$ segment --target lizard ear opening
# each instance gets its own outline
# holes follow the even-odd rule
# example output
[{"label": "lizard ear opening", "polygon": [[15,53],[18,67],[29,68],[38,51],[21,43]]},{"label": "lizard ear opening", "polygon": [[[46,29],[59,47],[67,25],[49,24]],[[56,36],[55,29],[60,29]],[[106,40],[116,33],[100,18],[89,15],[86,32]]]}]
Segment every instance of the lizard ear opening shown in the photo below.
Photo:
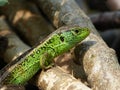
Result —
[{"label": "lizard ear opening", "polygon": [[64,41],[64,37],[60,36],[60,39],[63,43]]},{"label": "lizard ear opening", "polygon": [[78,33],[80,31],[76,29],[75,32],[76,33]]}]

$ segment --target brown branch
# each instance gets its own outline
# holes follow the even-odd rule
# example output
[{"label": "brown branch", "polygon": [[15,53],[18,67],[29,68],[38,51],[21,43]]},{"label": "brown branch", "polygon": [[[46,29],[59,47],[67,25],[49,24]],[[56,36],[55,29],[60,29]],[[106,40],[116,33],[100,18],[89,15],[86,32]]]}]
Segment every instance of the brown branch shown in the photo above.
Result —
[{"label": "brown branch", "polygon": [[11,85],[5,85],[1,87],[0,86],[0,90],[25,90],[25,87],[23,86]]},{"label": "brown branch", "polygon": [[120,0],[107,0],[107,5],[109,9],[114,10],[120,10]]},{"label": "brown branch", "polygon": [[94,10],[104,11],[113,10],[120,10],[120,0],[84,0],[87,1],[89,7]]},{"label": "brown branch", "polygon": [[113,29],[111,30],[112,29],[105,31],[101,33],[102,38],[103,38],[108,45],[115,50],[118,57],[119,62],[120,64],[120,51],[119,47],[120,43],[120,29]]},{"label": "brown branch", "polygon": [[107,0],[85,0],[88,4],[89,7],[94,10],[105,11],[110,9],[108,8],[106,2],[107,4]]},{"label": "brown branch", "polygon": [[120,28],[120,11],[116,11],[112,12],[109,12],[101,13],[90,15],[90,18],[95,26],[96,26],[96,28],[103,30],[113,28]]},{"label": "brown branch", "polygon": [[13,60],[22,54],[24,53],[22,52],[28,51],[26,50],[30,49],[30,47],[21,41],[21,39],[14,33],[5,20],[5,18],[4,17],[0,17],[0,25],[1,23],[0,31],[0,35],[1,35],[7,38],[8,40],[8,45],[4,54],[4,59],[7,63]]},{"label": "brown branch", "polygon": [[17,28],[17,32],[21,33],[21,36],[25,38],[23,39],[26,39],[30,45],[35,45],[36,43],[44,38],[54,30],[52,26],[47,22],[39,12],[39,11],[35,5],[31,3],[27,2],[24,0],[9,0],[9,4],[5,5],[4,7],[0,7],[0,11],[7,16],[8,19],[12,25],[16,28]]},{"label": "brown branch", "polygon": [[42,87],[44,90],[92,90],[84,84],[80,82],[80,81],[76,79],[72,76],[69,74],[68,74],[65,72],[59,67],[56,67],[52,68],[44,72],[43,71],[38,80],[38,86]]},{"label": "brown branch", "polygon": [[4,57],[3,56],[8,46],[8,40],[5,36],[1,35],[1,32],[0,35],[0,57]]},{"label": "brown branch", "polygon": [[83,11],[87,13],[89,11],[89,7],[88,9],[87,4],[85,0],[75,0],[78,5]]},{"label": "brown branch", "polygon": [[[86,27],[90,28],[91,32],[91,33],[88,38],[83,41],[81,48],[78,49],[79,53],[79,60],[83,60],[83,64],[85,71],[86,75],[87,73],[89,83],[90,83],[93,89],[98,90],[119,90],[120,88],[120,83],[119,85],[120,79],[120,67],[117,60],[114,50],[110,49],[101,38],[98,34],[96,30],[93,25],[89,19],[81,10],[73,0],[39,0],[38,2],[40,7],[49,18],[51,21],[57,28],[64,25],[71,25],[76,24],[82,27]],[[82,56],[81,54],[82,52]]]}]

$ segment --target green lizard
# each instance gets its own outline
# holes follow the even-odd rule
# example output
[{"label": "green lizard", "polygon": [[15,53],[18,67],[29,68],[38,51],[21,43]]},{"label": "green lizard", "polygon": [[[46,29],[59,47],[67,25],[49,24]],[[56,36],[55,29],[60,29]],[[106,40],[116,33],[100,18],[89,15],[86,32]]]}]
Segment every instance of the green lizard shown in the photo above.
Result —
[{"label": "green lizard", "polygon": [[51,64],[53,59],[57,56],[67,51],[73,47],[78,43],[84,39],[88,36],[90,32],[88,28],[82,28],[78,26],[65,26],[67,27],[62,27],[57,30],[51,34],[36,46],[35,46],[30,50],[26,52],[21,56],[17,58],[17,59],[10,63],[0,71],[0,83],[1,85],[6,84],[14,84],[18,85],[25,84],[38,70],[48,66]]}]

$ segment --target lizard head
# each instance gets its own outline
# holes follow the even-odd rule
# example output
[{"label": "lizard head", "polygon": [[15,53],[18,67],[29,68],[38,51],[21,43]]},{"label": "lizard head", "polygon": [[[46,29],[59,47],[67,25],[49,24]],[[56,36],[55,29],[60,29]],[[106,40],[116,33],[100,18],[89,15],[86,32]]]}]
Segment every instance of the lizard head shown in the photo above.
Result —
[{"label": "lizard head", "polygon": [[81,27],[80,27],[76,26],[78,27],[74,26],[76,27],[71,27],[60,33],[59,35],[61,42],[75,46],[74,45],[82,41],[83,40],[89,35],[90,31],[88,28],[84,27],[83,28]]},{"label": "lizard head", "polygon": [[56,51],[54,52],[61,53],[62,53],[70,49],[75,46],[75,45],[83,40],[88,36],[90,32],[88,28],[83,28],[78,26],[75,26],[71,27],[62,27],[58,29],[58,30],[54,32],[54,36],[53,34],[52,36],[49,40],[49,42],[48,42],[50,47],[51,47]]}]

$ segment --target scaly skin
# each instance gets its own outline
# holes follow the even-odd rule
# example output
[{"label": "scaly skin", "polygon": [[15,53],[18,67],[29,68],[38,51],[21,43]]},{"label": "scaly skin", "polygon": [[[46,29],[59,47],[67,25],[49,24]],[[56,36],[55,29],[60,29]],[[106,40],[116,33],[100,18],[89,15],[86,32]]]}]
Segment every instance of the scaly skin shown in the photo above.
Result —
[{"label": "scaly skin", "polygon": [[57,56],[65,52],[73,47],[78,43],[87,37],[89,34],[90,33],[88,28],[83,28],[76,26],[72,26],[74,27],[62,27],[51,34],[44,40],[36,46],[34,47],[30,50],[26,52],[21,56],[9,64],[4,68],[0,71],[0,83],[1,85],[6,84],[14,84],[18,85],[25,84],[38,70],[46,67],[50,65],[51,64],[53,59]]}]

